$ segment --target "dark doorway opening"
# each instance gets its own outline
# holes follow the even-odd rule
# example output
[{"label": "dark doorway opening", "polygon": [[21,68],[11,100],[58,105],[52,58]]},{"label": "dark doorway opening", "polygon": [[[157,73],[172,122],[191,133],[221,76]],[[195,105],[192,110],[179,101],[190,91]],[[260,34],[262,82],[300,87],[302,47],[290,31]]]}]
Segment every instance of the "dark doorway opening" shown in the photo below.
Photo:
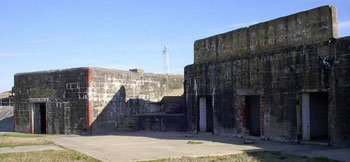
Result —
[{"label": "dark doorway opening", "polygon": [[250,135],[255,136],[260,136],[260,96],[255,95],[253,96],[246,96],[245,102],[246,106],[245,115],[246,113],[246,126],[249,131]]},{"label": "dark doorway opening", "polygon": [[327,142],[328,140],[328,107],[329,103],[328,98],[328,93],[326,92],[318,92],[316,93],[310,93],[310,140],[314,141]]},{"label": "dark doorway opening", "polygon": [[212,101],[212,97],[206,97],[207,99],[206,98],[207,110],[207,132],[213,132],[213,112]]},{"label": "dark doorway opening", "polygon": [[40,119],[41,129],[40,133],[42,134],[46,134],[46,103],[40,103],[39,107],[40,109],[40,117],[41,117]]},{"label": "dark doorway opening", "polygon": [[36,103],[35,102],[33,111],[34,123],[34,133],[37,134],[46,134],[46,103]]}]

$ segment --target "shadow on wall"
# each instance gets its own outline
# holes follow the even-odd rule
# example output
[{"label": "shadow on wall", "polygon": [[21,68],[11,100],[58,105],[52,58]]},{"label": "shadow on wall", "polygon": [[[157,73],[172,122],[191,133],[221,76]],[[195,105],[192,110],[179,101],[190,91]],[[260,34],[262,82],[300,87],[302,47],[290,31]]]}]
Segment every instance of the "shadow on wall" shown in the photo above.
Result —
[{"label": "shadow on wall", "polygon": [[14,126],[14,122],[13,107],[11,106],[0,106],[0,132],[13,132]]},{"label": "shadow on wall", "polygon": [[13,132],[14,130],[13,131],[14,123],[14,116],[13,116],[11,117],[10,117],[0,120],[0,132]]},{"label": "shadow on wall", "polygon": [[105,134],[117,131],[117,132],[138,131],[142,130],[161,131],[179,131],[183,132],[185,127],[184,116],[184,110],[185,102],[184,96],[164,96],[160,102],[153,102],[149,100],[139,99],[128,99],[126,102],[126,91],[124,86],[122,86],[109,101],[106,105],[104,102],[106,101],[97,99],[93,101],[93,107],[92,114],[93,112],[92,134]]}]

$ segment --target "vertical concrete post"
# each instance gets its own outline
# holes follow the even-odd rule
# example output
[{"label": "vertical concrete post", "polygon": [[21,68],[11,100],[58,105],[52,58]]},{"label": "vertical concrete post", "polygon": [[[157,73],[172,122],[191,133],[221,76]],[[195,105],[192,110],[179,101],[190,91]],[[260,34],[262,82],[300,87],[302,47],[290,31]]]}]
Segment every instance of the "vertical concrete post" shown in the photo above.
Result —
[{"label": "vertical concrete post", "polygon": [[264,128],[265,124],[264,117],[264,97],[262,94],[260,97],[260,114],[261,112],[260,116],[261,114],[260,119],[260,137],[264,137]]},{"label": "vertical concrete post", "polygon": [[310,140],[310,105],[309,94],[307,93],[303,93],[302,96],[302,136],[303,140]]},{"label": "vertical concrete post", "polygon": [[34,104],[30,103],[29,106],[31,117],[30,121],[31,121],[30,125],[31,124],[30,128],[31,126],[31,130],[30,130],[32,135],[33,133],[34,135]]},{"label": "vertical concrete post", "polygon": [[[49,134],[48,129],[48,104],[46,101],[45,106],[45,130],[46,134]],[[43,129],[42,127],[41,129]]]},{"label": "vertical concrete post", "polygon": [[93,118],[92,113],[92,82],[91,84],[92,80],[92,69],[90,68],[88,68],[87,73],[87,85],[88,97],[87,114],[87,127],[88,133],[92,133],[92,122]]}]

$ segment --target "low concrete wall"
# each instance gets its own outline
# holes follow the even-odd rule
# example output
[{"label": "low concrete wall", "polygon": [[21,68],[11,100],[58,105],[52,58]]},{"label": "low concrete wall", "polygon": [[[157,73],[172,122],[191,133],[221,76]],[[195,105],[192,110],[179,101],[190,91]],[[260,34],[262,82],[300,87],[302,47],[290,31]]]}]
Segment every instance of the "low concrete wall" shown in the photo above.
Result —
[{"label": "low concrete wall", "polygon": [[138,125],[139,130],[144,131],[176,131],[181,132],[185,131],[185,118],[184,114],[151,114],[147,115],[138,115],[139,119],[139,127]]},{"label": "low concrete wall", "polygon": [[91,86],[90,91],[93,116],[92,132],[95,133],[108,132],[116,130],[123,121],[126,116],[148,113],[158,113],[163,111],[162,106],[164,105],[172,108],[174,104],[167,104],[161,103],[166,96],[172,96],[175,98],[180,97],[183,93],[183,85],[184,75],[170,75],[146,73],[140,70],[126,71],[108,69],[98,68],[91,68],[92,72]]}]

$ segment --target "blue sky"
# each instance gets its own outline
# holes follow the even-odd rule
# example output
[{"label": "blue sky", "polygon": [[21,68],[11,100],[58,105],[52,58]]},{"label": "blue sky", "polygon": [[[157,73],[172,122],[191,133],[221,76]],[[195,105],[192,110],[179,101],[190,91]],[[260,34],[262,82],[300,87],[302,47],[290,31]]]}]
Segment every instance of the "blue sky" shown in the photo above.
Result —
[{"label": "blue sky", "polygon": [[184,66],[193,63],[193,42],[198,39],[268,20],[324,5],[332,5],[338,8],[340,27],[340,36],[350,35],[350,0],[296,0],[290,1],[272,0],[268,1],[264,0],[251,1],[247,0],[222,0],[218,1],[200,0],[101,0],[0,0],[0,92],[10,90],[13,85],[13,77],[14,73],[78,67],[101,67],[125,70],[132,68],[143,68],[146,72],[163,73],[163,60],[162,51],[163,45],[168,45],[170,52],[170,72],[182,74]]}]

